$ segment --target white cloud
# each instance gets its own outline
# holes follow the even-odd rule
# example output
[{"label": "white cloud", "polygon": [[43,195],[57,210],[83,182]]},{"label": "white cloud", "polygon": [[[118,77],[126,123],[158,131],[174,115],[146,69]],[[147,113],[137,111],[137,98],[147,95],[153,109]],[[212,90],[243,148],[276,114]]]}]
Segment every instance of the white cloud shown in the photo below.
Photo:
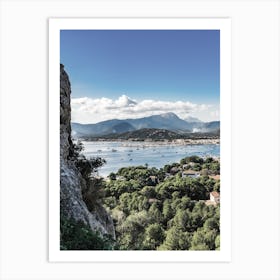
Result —
[{"label": "white cloud", "polygon": [[220,111],[219,110],[215,110],[215,111],[210,112],[210,114],[213,118],[218,119],[220,118]]},{"label": "white cloud", "polygon": [[122,119],[146,117],[151,115],[172,112],[176,114],[183,119],[191,115],[194,116],[199,116],[202,112],[206,113],[211,105],[203,104],[195,104],[190,102],[178,101],[170,102],[172,101],[148,100],[143,100],[138,102],[125,95],[123,95],[115,100],[107,98],[102,98],[94,99],[86,97],[82,98],[74,98],[71,100],[72,112],[72,121],[82,123],[95,123],[106,120],[113,119]]}]

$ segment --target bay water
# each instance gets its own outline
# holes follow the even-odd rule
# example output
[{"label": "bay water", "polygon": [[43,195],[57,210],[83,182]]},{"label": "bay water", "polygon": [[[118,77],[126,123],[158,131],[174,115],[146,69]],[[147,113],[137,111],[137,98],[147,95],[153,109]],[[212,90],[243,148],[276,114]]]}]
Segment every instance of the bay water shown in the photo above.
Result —
[{"label": "bay water", "polygon": [[188,156],[195,155],[202,157],[212,156],[216,157],[220,157],[220,145],[214,144],[205,144],[195,145],[177,144],[150,142],[109,141],[83,141],[84,149],[82,153],[88,158],[93,157],[100,157],[106,160],[106,164],[99,169],[98,172],[99,176],[106,177],[112,172],[117,172],[122,167],[145,165],[146,164],[150,167],[160,168],[167,164],[178,162],[183,158]]}]

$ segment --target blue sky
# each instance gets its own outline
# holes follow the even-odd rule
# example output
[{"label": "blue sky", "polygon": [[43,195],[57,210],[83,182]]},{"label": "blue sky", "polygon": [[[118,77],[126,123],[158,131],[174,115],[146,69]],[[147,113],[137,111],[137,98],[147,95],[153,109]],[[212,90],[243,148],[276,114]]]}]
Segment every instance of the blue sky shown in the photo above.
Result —
[{"label": "blue sky", "polygon": [[[70,77],[72,88],[72,98],[78,105],[87,103],[85,109],[89,111],[91,106],[96,106],[96,102],[90,101],[102,100],[106,108],[106,99],[111,104],[120,104],[131,107],[134,102],[141,102],[147,100],[161,101],[163,106],[168,108],[168,104],[176,102],[187,102],[198,106],[195,110],[186,110],[186,114],[180,113],[185,116],[192,115],[207,120],[207,109],[203,114],[200,105],[209,105],[213,112],[219,110],[220,78],[220,35],[218,30],[63,30],[61,32],[60,49],[61,63],[63,63]],[[91,122],[89,115],[80,122]],[[160,109],[155,111],[149,110],[146,115],[162,111]],[[209,115],[209,121],[218,117],[218,112],[215,117]],[[105,119],[113,116],[103,114]],[[75,111],[76,106],[72,117],[76,118]],[[118,114],[117,108],[114,113]],[[92,118],[96,117],[92,113]]]}]

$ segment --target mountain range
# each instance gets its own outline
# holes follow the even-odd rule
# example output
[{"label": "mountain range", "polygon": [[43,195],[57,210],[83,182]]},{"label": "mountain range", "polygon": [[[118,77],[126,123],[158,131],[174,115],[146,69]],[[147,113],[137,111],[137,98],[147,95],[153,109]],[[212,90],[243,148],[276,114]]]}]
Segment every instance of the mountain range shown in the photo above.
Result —
[{"label": "mountain range", "polygon": [[89,124],[71,123],[72,129],[72,134],[74,138],[81,137],[91,137],[107,135],[112,134],[117,134],[134,131],[142,129],[147,129],[151,128],[158,129],[163,129],[178,133],[206,132],[214,132],[220,129],[220,121],[207,122],[203,122],[195,118],[190,117],[186,120],[181,119],[175,114],[171,112],[158,115],[153,115],[148,117],[133,119],[127,119],[123,120],[115,119],[104,121],[94,124]]}]

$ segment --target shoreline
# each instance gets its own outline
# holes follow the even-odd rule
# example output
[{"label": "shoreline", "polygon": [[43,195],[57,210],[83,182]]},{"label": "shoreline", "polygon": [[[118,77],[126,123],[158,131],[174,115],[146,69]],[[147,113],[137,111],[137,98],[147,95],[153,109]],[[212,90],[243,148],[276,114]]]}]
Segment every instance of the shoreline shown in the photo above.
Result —
[{"label": "shoreline", "polygon": [[122,146],[131,147],[141,147],[166,146],[179,146],[198,145],[220,145],[220,139],[185,139],[163,140],[157,141],[150,139],[143,140],[135,139],[130,139],[126,140],[122,139],[105,139],[102,138],[98,139],[78,139],[79,141],[84,142],[99,142],[122,143]]},{"label": "shoreline", "polygon": [[[103,178],[105,181],[109,179],[108,178],[111,172],[116,173],[119,169],[124,168],[137,167],[141,166],[145,166],[145,164],[135,164],[137,165],[132,164],[130,165],[125,165],[118,168],[118,170],[112,171],[105,175],[106,174],[101,174],[99,169],[95,175],[99,178]],[[166,165],[180,164],[180,161],[188,156],[184,156],[177,160],[163,164],[159,166],[148,165],[147,168],[154,168],[158,169],[158,170],[162,168]],[[189,155],[189,157],[194,156],[198,156],[198,157],[203,159],[204,160],[208,158],[214,158],[212,159],[220,163],[220,154],[219,156],[213,155],[206,155],[202,156],[194,155]],[[198,173],[200,172],[198,171],[197,171]]]},{"label": "shoreline", "polygon": [[98,156],[104,158],[108,163],[99,169],[99,176],[106,177],[112,172],[115,172],[122,167],[143,165],[147,164],[151,167],[159,168],[167,164],[178,162],[183,158],[187,156],[197,155],[203,158],[206,157],[211,157],[218,159],[220,155],[219,152],[220,144],[213,144],[213,142],[200,144],[194,143],[192,140],[192,144],[185,144],[180,141],[167,141],[163,142],[153,141],[115,141],[110,141],[88,141],[82,142],[86,148],[83,152],[86,157]]}]

